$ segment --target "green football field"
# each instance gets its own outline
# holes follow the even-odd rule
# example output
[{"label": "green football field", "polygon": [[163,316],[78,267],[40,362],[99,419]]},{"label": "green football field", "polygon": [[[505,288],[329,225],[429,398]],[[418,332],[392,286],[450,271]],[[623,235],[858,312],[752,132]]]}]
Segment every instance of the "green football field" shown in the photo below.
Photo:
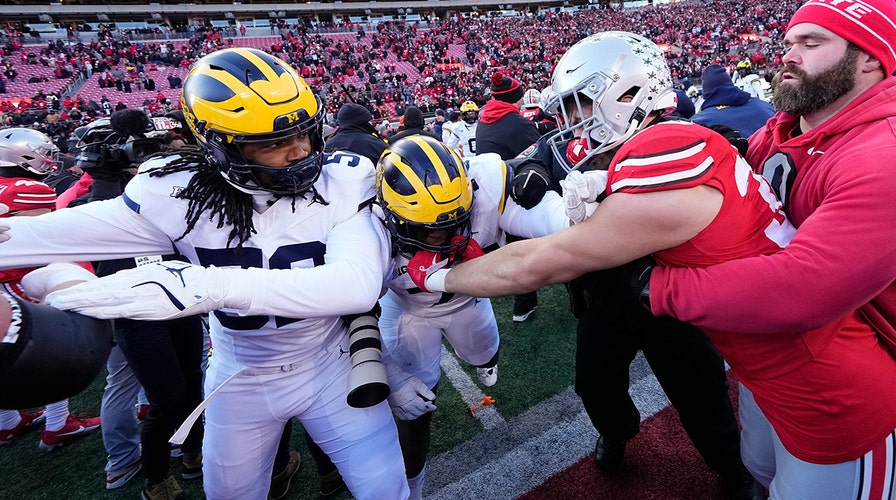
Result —
[{"label": "green football field", "polygon": [[[452,489],[469,490],[471,499],[480,495],[472,493],[482,485],[464,483],[476,481],[477,474],[469,474],[469,480],[460,471],[474,471],[490,464],[494,449],[501,448],[511,449],[543,431],[525,432],[528,425],[536,425],[541,429],[549,429],[554,423],[532,420],[557,418],[553,406],[572,406],[569,388],[573,382],[575,322],[569,313],[566,291],[558,286],[539,291],[539,309],[524,324],[510,321],[512,300],[508,298],[496,299],[493,303],[501,334],[501,352],[498,384],[486,389],[479,384],[474,369],[448,354],[443,361],[443,375],[436,401],[438,407],[433,420],[433,436],[427,480],[426,496],[447,497]],[[49,453],[38,450],[38,430],[32,430],[7,446],[0,447],[0,499],[30,500],[47,499],[139,499],[142,481],[139,476],[118,490],[106,491],[104,469],[106,455],[99,430]],[[295,448],[302,452],[303,464],[293,483],[289,498],[308,499],[317,498],[317,473],[305,448],[300,424],[295,423],[293,438]],[[70,400],[71,411],[76,414],[98,415],[104,381],[102,375],[86,392]],[[190,499],[203,499],[201,480],[180,481]],[[468,406],[480,401],[485,394],[495,399],[494,406],[477,410],[474,418]],[[533,479],[518,480],[517,493],[525,492]],[[179,475],[180,465],[178,459],[172,459],[172,472]],[[583,440],[593,446],[593,436],[583,436]],[[333,498],[351,498],[346,492]],[[532,411],[544,407],[544,412]]]}]

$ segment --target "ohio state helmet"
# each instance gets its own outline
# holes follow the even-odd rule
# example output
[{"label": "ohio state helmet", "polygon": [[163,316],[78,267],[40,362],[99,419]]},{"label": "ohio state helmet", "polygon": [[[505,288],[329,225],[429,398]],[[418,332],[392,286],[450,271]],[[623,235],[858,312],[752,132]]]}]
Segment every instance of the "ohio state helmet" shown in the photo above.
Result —
[{"label": "ohio state helmet", "polygon": [[45,177],[58,169],[59,161],[59,149],[46,134],[29,128],[9,128],[0,131],[0,167],[18,167],[39,178]]},{"label": "ohio state helmet", "polygon": [[551,138],[550,142],[556,157],[566,157],[566,144],[572,136],[589,138],[587,147],[578,164],[565,166],[570,169],[576,169],[589,162],[594,155],[616,148],[644,126],[646,118],[652,113],[668,114],[676,109],[676,97],[669,68],[659,47],[648,39],[632,33],[611,31],[591,35],[572,46],[559,61],[552,76],[552,99],[546,111],[550,114],[560,114],[560,132]]}]

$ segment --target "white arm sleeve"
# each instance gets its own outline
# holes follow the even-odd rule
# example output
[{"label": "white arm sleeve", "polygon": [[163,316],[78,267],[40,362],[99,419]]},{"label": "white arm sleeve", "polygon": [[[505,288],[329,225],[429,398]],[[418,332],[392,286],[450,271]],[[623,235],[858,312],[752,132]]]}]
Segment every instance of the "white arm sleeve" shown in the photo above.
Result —
[{"label": "white arm sleeve", "polygon": [[378,299],[382,289],[384,272],[390,260],[390,247],[385,229],[366,208],[333,228],[328,237],[325,264],[317,267],[280,270],[251,268],[247,269],[223,269],[224,279],[230,281],[229,286],[252,291],[247,309],[238,311],[243,315],[280,315],[288,317],[317,317],[350,314],[371,309]]},{"label": "white arm sleeve", "polygon": [[9,240],[0,244],[0,268],[7,269],[42,265],[57,261],[105,260],[147,255],[173,253],[173,244],[168,236],[126,205],[123,198],[94,202],[74,208],[68,208],[36,217],[16,217],[3,220],[9,227]]},{"label": "white arm sleeve", "polygon": [[500,228],[508,233],[528,238],[535,238],[549,235],[569,227],[569,219],[565,211],[565,204],[561,196],[553,191],[548,191],[539,203],[530,209],[524,209],[508,197],[505,209],[499,220]]}]

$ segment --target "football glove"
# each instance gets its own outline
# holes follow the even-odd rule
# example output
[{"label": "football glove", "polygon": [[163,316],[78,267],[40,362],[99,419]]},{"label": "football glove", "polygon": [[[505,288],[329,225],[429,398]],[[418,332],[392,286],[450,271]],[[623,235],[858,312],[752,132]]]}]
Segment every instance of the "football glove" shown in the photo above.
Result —
[{"label": "football glove", "polygon": [[552,185],[550,173],[543,163],[534,159],[527,159],[514,167],[515,174],[511,181],[511,198],[519,205],[525,209],[530,209],[538,204]]},{"label": "football glove", "polygon": [[247,309],[249,304],[248,291],[228,298],[229,289],[223,275],[224,271],[214,267],[204,267],[177,261],[167,261],[141,266],[49,294],[46,300],[48,304],[61,309],[72,310],[86,315],[103,319],[126,318],[145,320],[166,320],[209,312],[226,307],[237,309]]},{"label": "football glove", "polygon": [[76,264],[68,262],[57,262],[34,270],[22,277],[21,283],[26,294],[30,297],[36,300],[43,300],[49,291],[57,286],[67,282],[75,281],[82,282],[91,281],[97,279],[95,275],[84,268]]},{"label": "football glove", "polygon": [[424,292],[444,292],[444,286],[445,276],[450,270],[444,269],[448,263],[448,259],[441,259],[439,254],[434,252],[423,250],[416,252],[413,258],[409,261],[408,268],[408,274],[416,285]]},{"label": "football glove", "polygon": [[[8,232],[10,228],[8,227],[10,226],[0,225],[0,243],[1,243],[10,239],[10,236]],[[8,211],[8,207],[6,207],[7,209]]]},{"label": "football glove", "polygon": [[[450,256],[449,260],[451,263],[468,261],[484,255],[484,251],[475,239],[471,237],[464,249],[463,253],[458,256],[456,252]],[[463,236],[455,235],[452,239],[452,243],[455,243],[463,239]]]},{"label": "football glove", "polygon": [[[453,255],[443,259],[439,253],[423,250],[418,251],[408,263],[408,274],[416,285],[424,292],[445,292],[445,287],[444,281],[449,269],[445,269],[450,263],[459,262],[465,262],[484,255],[484,251],[475,239],[471,238],[459,259]],[[453,242],[462,237],[457,235],[452,238]]]},{"label": "football glove", "polygon": [[560,181],[567,215],[574,224],[584,221],[597,207],[596,199],[606,190],[608,171],[595,170],[586,172],[570,171],[566,178]]},{"label": "football glove", "polygon": [[396,417],[401,420],[413,420],[429,412],[436,410],[436,405],[432,403],[436,396],[418,377],[411,376],[397,387],[393,389],[388,399],[393,412]]}]

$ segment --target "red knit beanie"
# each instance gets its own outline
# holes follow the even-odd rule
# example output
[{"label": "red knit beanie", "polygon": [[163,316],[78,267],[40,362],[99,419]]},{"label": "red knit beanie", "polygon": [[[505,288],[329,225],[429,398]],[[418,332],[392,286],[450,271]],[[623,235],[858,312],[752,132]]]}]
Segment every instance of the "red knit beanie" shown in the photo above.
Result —
[{"label": "red knit beanie", "polygon": [[800,23],[813,23],[829,30],[859,47],[873,57],[880,61],[885,72],[889,77],[896,69],[896,2],[892,0],[810,0],[797,10],[789,23],[788,30]]},{"label": "red knit beanie", "polygon": [[515,103],[523,98],[525,91],[522,87],[519,81],[507,75],[503,75],[501,72],[497,72],[492,75],[490,82],[491,84],[491,93],[495,99],[510,103]]}]

